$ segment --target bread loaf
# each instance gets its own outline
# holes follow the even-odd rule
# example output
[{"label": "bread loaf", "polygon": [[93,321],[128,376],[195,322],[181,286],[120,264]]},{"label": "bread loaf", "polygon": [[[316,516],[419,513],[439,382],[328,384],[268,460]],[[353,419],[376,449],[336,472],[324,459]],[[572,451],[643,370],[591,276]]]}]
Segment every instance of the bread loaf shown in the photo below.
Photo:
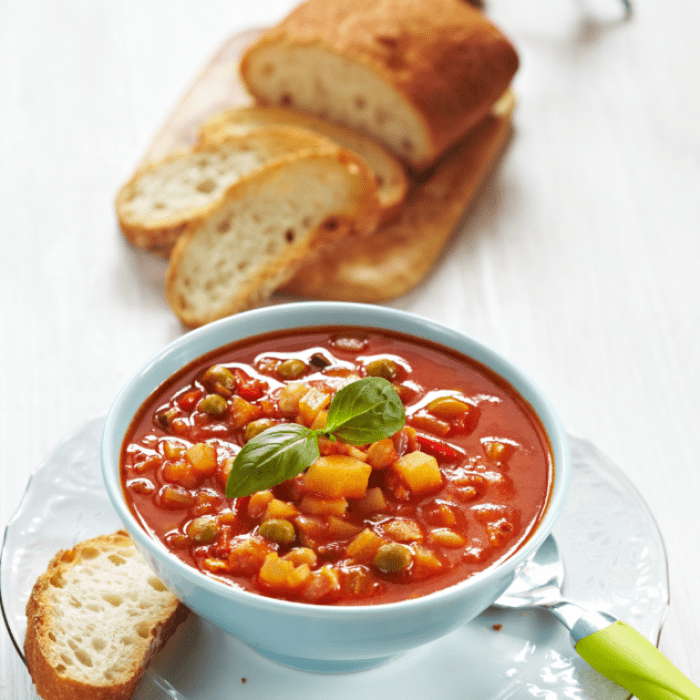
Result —
[{"label": "bread loaf", "polygon": [[228,191],[224,200],[204,218],[190,225],[176,243],[166,275],[166,297],[172,309],[186,326],[198,326],[264,302],[276,288],[288,280],[305,260],[322,247],[338,240],[355,229],[370,231],[376,228],[380,212],[374,175],[365,162],[336,146],[323,151],[311,151],[278,160],[239,181]]},{"label": "bread loaf", "polygon": [[379,201],[382,208],[382,220],[388,220],[396,214],[405,198],[408,188],[408,180],[402,163],[382,146],[372,139],[345,127],[293,110],[255,105],[226,109],[207,120],[200,130],[200,142],[218,142],[228,134],[242,133],[267,127],[278,128],[282,126],[304,129],[328,138],[364,159],[377,176]]},{"label": "bread loaf", "polygon": [[24,648],[27,666],[38,693],[45,700],[125,700],[131,696],[152,657],[163,645],[175,628],[187,615],[187,611],[154,575],[125,531],[118,532],[82,542],[69,551],[59,551],[36,582],[27,605],[27,631]]},{"label": "bread loaf", "polygon": [[510,40],[480,11],[463,0],[306,0],[277,25],[269,29],[243,54],[239,74],[251,94],[262,103],[300,109],[370,134],[389,147],[415,169],[424,170],[487,115],[490,108],[509,85],[518,67],[518,56]]},{"label": "bread loaf", "polygon": [[173,245],[188,223],[205,215],[222,200],[228,188],[242,177],[279,158],[298,151],[325,147],[329,145],[328,140],[307,130],[271,127],[242,134],[221,133],[219,138],[212,138],[191,148],[182,150],[161,161],[144,166],[121,188],[116,201],[116,210],[122,232],[133,245],[161,255],[168,255]]}]

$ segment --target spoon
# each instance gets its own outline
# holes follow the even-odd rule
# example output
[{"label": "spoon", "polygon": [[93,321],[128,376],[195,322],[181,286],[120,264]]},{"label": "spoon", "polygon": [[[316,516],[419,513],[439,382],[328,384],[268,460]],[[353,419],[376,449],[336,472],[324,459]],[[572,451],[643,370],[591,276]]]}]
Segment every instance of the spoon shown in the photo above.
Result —
[{"label": "spoon", "polygon": [[632,627],[608,613],[587,609],[565,598],[562,593],[564,567],[554,538],[550,535],[538,550],[533,559],[493,606],[505,608],[540,608],[548,610],[564,624],[570,632],[573,645],[579,655],[603,675],[632,693],[640,700],[700,700],[700,688],[693,683],[679,670],[650,642]]}]

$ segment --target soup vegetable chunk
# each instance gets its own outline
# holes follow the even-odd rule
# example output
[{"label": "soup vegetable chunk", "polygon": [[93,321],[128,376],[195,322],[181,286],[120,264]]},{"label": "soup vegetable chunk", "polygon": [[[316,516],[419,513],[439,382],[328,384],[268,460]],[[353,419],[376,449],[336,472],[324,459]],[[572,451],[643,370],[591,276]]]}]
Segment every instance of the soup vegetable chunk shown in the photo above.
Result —
[{"label": "soup vegetable chunk", "polygon": [[[412,599],[457,583],[508,557],[526,540],[543,515],[550,490],[553,466],[547,438],[532,410],[514,390],[484,366],[445,348],[389,331],[331,327],[269,334],[230,345],[189,364],[155,391],[140,409],[126,436],[122,451],[122,482],[128,504],[143,527],[183,561],[210,576],[259,594],[312,604],[365,605]],[[342,434],[330,431],[340,403],[357,405],[355,390],[366,385],[392,394],[390,433],[365,445]],[[259,471],[266,483],[229,499],[238,486],[239,464],[269,450],[270,437],[293,433],[317,446],[295,465],[300,452],[288,449],[285,459],[295,476],[276,481],[274,465],[262,464]],[[376,404],[374,420],[381,423],[382,404]],[[396,424],[395,405],[404,408]]]}]

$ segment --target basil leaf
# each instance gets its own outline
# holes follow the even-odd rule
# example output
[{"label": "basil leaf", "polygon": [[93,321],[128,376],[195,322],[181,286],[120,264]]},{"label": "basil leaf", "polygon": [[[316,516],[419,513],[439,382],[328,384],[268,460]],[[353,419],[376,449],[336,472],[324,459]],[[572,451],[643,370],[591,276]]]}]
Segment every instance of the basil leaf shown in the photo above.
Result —
[{"label": "basil leaf", "polygon": [[233,463],[226,485],[226,497],[231,498],[245,496],[278,484],[297,475],[307,468],[319,457],[318,433],[294,422],[271,427],[256,436],[247,443],[237,455]]},{"label": "basil leaf", "polygon": [[400,398],[389,381],[379,377],[366,377],[349,384],[337,392],[330,404],[324,433],[332,433],[344,442],[353,445],[363,445],[391,436],[405,425],[405,412]]}]

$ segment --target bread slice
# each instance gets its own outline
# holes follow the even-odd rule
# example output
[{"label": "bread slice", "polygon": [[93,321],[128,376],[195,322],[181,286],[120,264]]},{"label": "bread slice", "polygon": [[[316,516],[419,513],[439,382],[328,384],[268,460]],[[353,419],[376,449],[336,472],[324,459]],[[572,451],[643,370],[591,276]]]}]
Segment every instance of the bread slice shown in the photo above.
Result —
[{"label": "bread slice", "polygon": [[465,139],[442,159],[430,174],[412,189],[399,216],[392,221],[384,224],[368,240],[348,239],[339,246],[325,250],[313,263],[303,265],[284,287],[283,291],[306,297],[357,302],[380,303],[405,294],[421,282],[433,267],[510,137],[512,116],[516,105],[515,95],[510,89],[494,107],[491,114],[469,133]]},{"label": "bread slice", "polygon": [[39,695],[45,700],[117,700],[130,698],[154,653],[160,649],[175,628],[187,615],[187,611],[154,575],[125,531],[117,532],[81,542],[71,550],[58,552],[36,582],[27,605],[27,631],[24,649],[28,668]]},{"label": "bread slice", "polygon": [[166,275],[166,295],[169,305],[186,326],[194,327],[257,305],[266,300],[277,287],[289,280],[300,265],[320,248],[339,240],[355,229],[375,230],[380,210],[375,176],[364,161],[344,150],[333,147],[323,151],[309,151],[279,160],[237,182],[228,192],[224,201],[205,218],[190,225],[174,247]]},{"label": "bread slice", "polygon": [[239,73],[249,91],[260,103],[297,108],[370,134],[419,171],[425,169],[486,116],[490,108],[509,85],[518,67],[518,56],[511,42],[483,13],[463,0],[306,0],[277,25],[268,30],[243,54]]},{"label": "bread slice", "polygon": [[393,217],[398,211],[407,194],[409,184],[403,164],[385,148],[372,139],[345,127],[320,119],[308,114],[289,109],[252,105],[241,107],[233,107],[218,113],[205,122],[200,131],[200,142],[216,142],[230,134],[241,133],[266,127],[274,127],[287,126],[307,130],[330,139],[342,147],[353,152],[364,159],[377,176],[379,201],[382,208],[382,220],[387,220]]},{"label": "bread slice", "polygon": [[122,232],[133,245],[164,256],[168,255],[175,241],[189,222],[205,215],[221,201],[229,187],[242,177],[281,157],[299,151],[326,147],[330,143],[323,137],[305,130],[282,127],[276,129],[271,127],[242,134],[224,134],[218,139],[212,139],[176,153],[161,161],[145,165],[121,188],[116,201],[116,210]]}]

